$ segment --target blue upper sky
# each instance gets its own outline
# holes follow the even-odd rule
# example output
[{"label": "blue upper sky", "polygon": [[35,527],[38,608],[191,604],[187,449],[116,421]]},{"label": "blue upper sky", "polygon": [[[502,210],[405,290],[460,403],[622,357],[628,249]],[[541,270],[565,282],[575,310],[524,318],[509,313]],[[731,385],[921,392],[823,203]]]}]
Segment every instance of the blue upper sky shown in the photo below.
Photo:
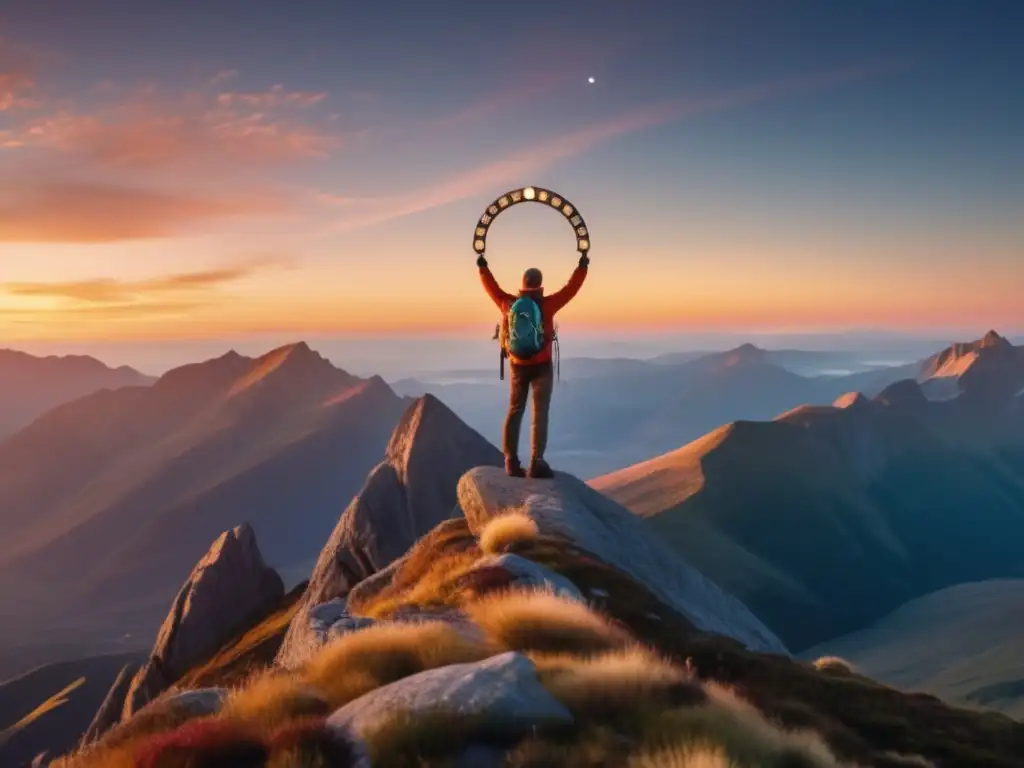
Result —
[{"label": "blue upper sky", "polygon": [[[690,2],[578,0],[503,3],[199,0],[42,0],[4,4],[0,18],[0,145],[0,256],[30,254],[8,276],[15,283],[4,318],[28,335],[53,335],[46,324],[88,314],[98,335],[125,333],[124,316],[158,335],[183,326],[177,310],[196,320],[189,333],[361,328],[323,288],[346,292],[366,328],[400,329],[421,311],[419,297],[440,287],[457,289],[457,308],[431,318],[430,328],[487,318],[466,253],[471,224],[489,199],[518,184],[547,184],[577,201],[595,232],[595,258],[608,265],[580,300],[579,320],[600,325],[600,303],[626,288],[625,314],[637,324],[749,328],[877,326],[1023,329],[1024,99],[1024,2],[911,0]],[[537,211],[495,233],[495,254],[508,282],[531,260],[566,272],[568,233]],[[174,296],[159,279],[179,273],[206,275],[203,295]],[[80,290],[80,283],[100,278],[135,287],[112,298]],[[125,223],[141,193],[155,196],[133,226]],[[249,267],[270,253],[289,267]]]}]

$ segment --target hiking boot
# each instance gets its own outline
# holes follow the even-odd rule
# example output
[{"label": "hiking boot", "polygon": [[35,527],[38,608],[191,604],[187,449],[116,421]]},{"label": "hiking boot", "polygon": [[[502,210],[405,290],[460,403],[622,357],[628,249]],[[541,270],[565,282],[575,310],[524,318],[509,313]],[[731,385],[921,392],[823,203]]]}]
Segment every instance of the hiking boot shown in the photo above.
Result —
[{"label": "hiking boot", "polygon": [[505,469],[507,474],[511,477],[524,478],[526,475],[522,467],[518,458],[514,457],[505,457]]},{"label": "hiking boot", "polygon": [[528,477],[535,479],[554,479],[554,473],[551,468],[543,458],[532,458],[529,468]]}]

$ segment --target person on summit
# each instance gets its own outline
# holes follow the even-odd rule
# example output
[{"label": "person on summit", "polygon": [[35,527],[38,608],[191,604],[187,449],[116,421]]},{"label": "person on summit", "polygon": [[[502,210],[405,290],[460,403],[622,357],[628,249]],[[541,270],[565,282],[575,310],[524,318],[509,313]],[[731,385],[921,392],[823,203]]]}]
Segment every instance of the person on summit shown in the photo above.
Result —
[{"label": "person on summit", "polygon": [[[509,476],[547,479],[555,476],[544,458],[548,434],[549,410],[553,387],[552,344],[555,338],[554,316],[576,296],[585,281],[590,259],[584,252],[568,283],[554,294],[544,296],[542,272],[536,268],[526,269],[518,296],[504,292],[490,270],[484,256],[480,254],[477,264],[484,289],[502,313],[500,336],[502,348],[510,363],[510,403],[503,430],[503,449],[506,471]],[[531,459],[526,473],[521,466],[518,452],[520,431],[530,388],[533,392],[531,435]]]}]

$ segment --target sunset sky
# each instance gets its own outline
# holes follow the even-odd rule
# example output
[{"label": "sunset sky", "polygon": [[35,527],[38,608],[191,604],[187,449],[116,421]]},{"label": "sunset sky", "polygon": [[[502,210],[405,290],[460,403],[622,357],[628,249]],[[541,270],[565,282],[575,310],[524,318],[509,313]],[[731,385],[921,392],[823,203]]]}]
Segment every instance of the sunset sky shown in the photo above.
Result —
[{"label": "sunset sky", "polygon": [[[473,224],[494,196],[531,183],[560,191],[579,207],[594,234],[590,280],[562,322],[577,328],[823,330],[866,327],[921,331],[1024,331],[1024,45],[1024,3],[996,1],[731,2],[668,0],[470,3],[217,0],[42,0],[0,4],[0,338],[6,340],[237,337],[252,334],[479,332],[496,320],[479,285],[471,245]],[[540,266],[551,284],[566,280],[577,256],[566,221],[540,206],[521,206],[498,218],[489,239],[489,259],[499,279],[513,289],[524,267]]]}]

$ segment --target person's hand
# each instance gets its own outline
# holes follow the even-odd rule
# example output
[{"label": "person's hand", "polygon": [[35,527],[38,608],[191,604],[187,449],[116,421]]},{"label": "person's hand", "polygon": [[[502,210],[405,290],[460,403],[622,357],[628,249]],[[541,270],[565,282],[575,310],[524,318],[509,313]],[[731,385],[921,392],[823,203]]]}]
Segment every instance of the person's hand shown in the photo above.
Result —
[{"label": "person's hand", "polygon": [[579,267],[584,268],[588,268],[590,260],[588,254],[584,253],[580,256],[579,263]]},{"label": "person's hand", "polygon": [[477,259],[476,263],[479,268],[486,268],[488,265],[486,260],[483,254],[480,254]]}]

